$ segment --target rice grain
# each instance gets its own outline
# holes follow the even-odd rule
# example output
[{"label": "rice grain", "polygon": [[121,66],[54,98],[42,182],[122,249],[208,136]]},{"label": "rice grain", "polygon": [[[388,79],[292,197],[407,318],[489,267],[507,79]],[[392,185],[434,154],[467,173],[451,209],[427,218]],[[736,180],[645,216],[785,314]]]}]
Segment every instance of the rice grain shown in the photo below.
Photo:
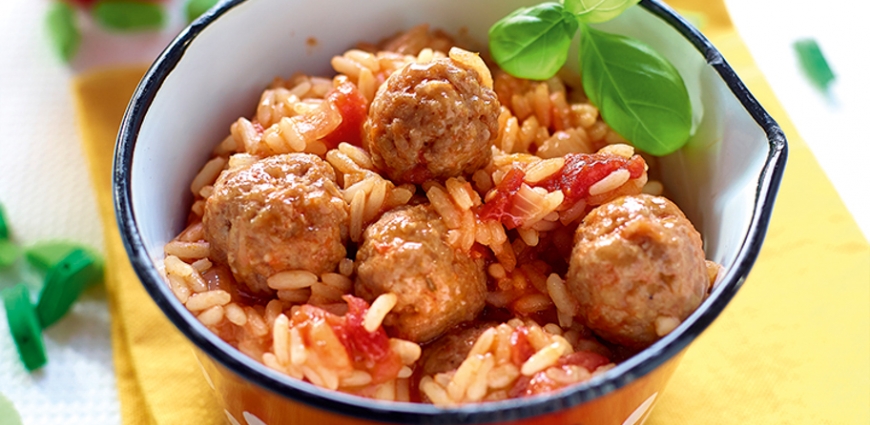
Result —
[{"label": "rice grain", "polygon": [[564,346],[558,343],[554,343],[544,347],[532,355],[522,366],[520,371],[522,375],[531,376],[555,364],[564,352]]},{"label": "rice grain", "polygon": [[208,309],[215,306],[222,306],[230,302],[231,298],[230,294],[223,290],[215,290],[207,291],[191,295],[185,305],[190,311],[200,311]]},{"label": "rice grain", "polygon": [[612,172],[607,176],[590,186],[588,192],[590,196],[599,195],[616,189],[630,180],[630,172],[625,169],[620,169]]},{"label": "rice grain", "polygon": [[290,348],[289,325],[289,320],[286,315],[280,314],[275,318],[274,322],[272,335],[273,349],[278,362],[283,365],[290,363]]},{"label": "rice grain", "polygon": [[379,328],[384,318],[397,303],[398,297],[392,293],[386,293],[377,297],[371,305],[364,317],[363,324],[364,329],[369,333],[373,332]]},{"label": "rice grain", "polygon": [[206,309],[201,313],[197,317],[200,322],[207,326],[215,326],[223,320],[224,316],[224,309],[220,305],[216,305]]},{"label": "rice grain", "polygon": [[305,270],[289,270],[285,271],[279,272],[267,278],[267,284],[271,289],[280,290],[289,290],[306,288],[311,286],[318,281],[318,278],[315,274]]}]

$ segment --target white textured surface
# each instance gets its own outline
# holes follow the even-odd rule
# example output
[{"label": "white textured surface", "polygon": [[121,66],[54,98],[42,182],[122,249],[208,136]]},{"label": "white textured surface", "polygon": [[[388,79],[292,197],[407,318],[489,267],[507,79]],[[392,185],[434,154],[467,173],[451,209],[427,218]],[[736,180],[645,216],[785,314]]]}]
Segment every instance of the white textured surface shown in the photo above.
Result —
[{"label": "white textured surface", "polygon": [[[870,151],[866,129],[870,108],[867,103],[870,98],[870,81],[867,77],[867,71],[870,67],[870,48],[866,45],[870,39],[870,29],[865,20],[870,7],[867,3],[848,0],[828,0],[822,3],[808,0],[725,0],[734,22],[757,64],[802,137],[807,143],[846,204],[866,238],[870,238],[870,180],[866,176]],[[802,72],[793,45],[794,41],[812,37],[818,42],[836,77],[827,96],[818,90]]]},{"label": "white textured surface", "polygon": [[[102,234],[89,178],[77,135],[69,79],[72,71],[57,64],[57,60],[46,47],[42,25],[47,1],[7,1],[0,16],[0,28],[14,36],[0,38],[0,177],[0,195],[14,239],[22,244],[51,239],[69,239],[102,249]],[[109,334],[109,318],[103,289],[92,289],[85,294],[68,315],[43,334],[49,360],[46,367],[33,374],[27,372],[19,360],[3,311],[0,317],[0,390],[17,408],[25,425],[74,424],[118,424],[120,420],[112,363]],[[0,287],[10,286],[23,276],[13,270],[0,275]],[[38,277],[25,276],[35,298],[39,286]]]},{"label": "white textured surface", "polygon": [[[85,20],[84,39],[80,53],[70,68],[62,63],[49,48],[44,25],[45,13],[51,3],[47,0],[0,0],[0,82],[0,198],[15,241],[24,246],[40,241],[62,239],[80,242],[102,251],[103,236],[91,183],[76,126],[70,78],[78,71],[119,61],[147,63],[160,52],[173,36],[170,30],[157,34],[118,37],[105,35]],[[34,373],[28,373],[21,363],[9,332],[4,309],[0,302],[0,390],[17,408],[25,425],[118,425],[121,421],[110,344],[110,319],[104,290],[100,287],[88,290],[64,318],[43,333],[48,356],[47,366]],[[27,283],[35,300],[40,286],[40,277],[20,266],[0,272],[0,289],[21,281]],[[180,16],[173,14],[169,27],[177,31],[180,26]],[[162,2],[174,10],[180,10],[180,1]]]},{"label": "white textured surface", "polygon": [[[870,35],[864,20],[866,4],[844,0],[830,0],[823,5],[805,0],[726,0],[737,28],[775,92],[857,220],[866,237],[870,234],[870,204],[864,162],[870,153],[863,126],[866,121],[866,99],[870,98],[870,81],[864,75],[870,66],[865,44]],[[42,23],[49,0],[0,0],[0,109],[0,196],[17,241],[27,244],[46,239],[67,238],[101,248],[102,237],[90,183],[75,126],[69,80],[73,71],[62,65],[48,49]],[[71,313],[44,334],[49,354],[48,367],[32,375],[25,372],[17,357],[0,304],[0,390],[18,407],[25,425],[56,424],[120,424],[120,419],[110,350],[109,321],[104,294],[100,289],[88,291]],[[837,75],[830,98],[820,95],[799,70],[791,45],[797,39],[810,36],[817,39]],[[95,52],[105,48],[119,52],[141,48],[142,56],[154,56],[169,37],[136,36],[132,45],[106,40],[85,43],[82,52]],[[10,285],[11,272],[0,273],[0,288]],[[77,60],[75,68],[79,70],[100,59]],[[38,284],[31,275],[27,281],[35,291]]]}]

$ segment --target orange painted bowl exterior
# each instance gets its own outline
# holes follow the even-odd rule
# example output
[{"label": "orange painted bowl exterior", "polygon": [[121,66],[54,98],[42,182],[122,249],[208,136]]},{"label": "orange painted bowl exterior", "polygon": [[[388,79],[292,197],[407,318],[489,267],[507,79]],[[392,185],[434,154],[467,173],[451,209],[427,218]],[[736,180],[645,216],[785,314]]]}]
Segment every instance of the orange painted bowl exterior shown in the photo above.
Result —
[{"label": "orange painted bowl exterior", "polygon": [[[371,425],[393,423],[358,418],[300,403],[274,392],[267,391],[219,364],[199,350],[196,354],[203,367],[203,371],[209,384],[220,399],[230,424],[269,425],[316,424]],[[616,390],[586,402],[551,412],[527,418],[502,422],[489,422],[515,425],[585,425],[608,424],[641,425],[648,418],[657,399],[678,365],[683,353],[679,353],[649,373]],[[369,403],[380,403],[373,400]]]},{"label": "orange painted bowl exterior", "polygon": [[[174,296],[162,275],[163,246],[182,230],[191,200],[187,186],[217,140],[222,140],[231,121],[250,112],[264,86],[275,76],[296,72],[321,73],[331,57],[361,40],[377,40],[422,22],[483,40],[490,24],[528,0],[381,0],[369,2],[330,0],[315,3],[302,0],[231,0],[223,2],[194,22],[167,47],[142,80],[126,112],[116,146],[113,181],[118,225],[132,264],[146,290],[168,318],[195,346],[202,365],[232,424],[374,424],[379,423],[458,424],[483,423],[609,425],[642,423],[690,343],[713,322],[740,288],[760,252],[785,164],[788,148],[781,129],[752,96],[725,60],[703,35],[658,0],[644,0],[601,28],[641,39],[666,56],[683,75],[697,111],[697,129],[685,148],[659,160],[666,188],[704,237],[707,257],[725,266],[716,285],[701,306],[672,332],[639,353],[589,381],[549,394],[505,401],[441,408],[426,404],[378,402],[320,388],[282,375],[246,356],[209,331]],[[335,28],[354,28],[350,35]]]}]

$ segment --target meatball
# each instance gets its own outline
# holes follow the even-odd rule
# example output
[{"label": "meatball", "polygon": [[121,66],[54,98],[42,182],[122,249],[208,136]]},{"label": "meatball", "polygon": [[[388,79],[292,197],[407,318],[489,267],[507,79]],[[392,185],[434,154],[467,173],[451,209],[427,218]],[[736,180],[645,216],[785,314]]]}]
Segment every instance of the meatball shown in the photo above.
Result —
[{"label": "meatball", "polygon": [[335,181],[335,173],[331,166],[316,156],[308,154],[287,154],[268,157],[243,167],[222,173],[215,184],[213,193],[206,201],[203,221],[213,260],[228,264],[237,280],[244,283],[253,293],[268,294],[272,292],[266,284],[266,279],[276,273],[288,270],[305,270],[318,274],[333,270],[346,254],[345,243],[348,233],[348,205],[344,200]]},{"label": "meatball", "polygon": [[422,368],[422,375],[424,376],[456,370],[466,358],[477,340],[486,330],[498,326],[495,322],[476,323],[472,326],[452,330],[435,341],[424,350],[419,363]]},{"label": "meatball", "polygon": [[398,296],[397,304],[384,320],[384,325],[393,336],[422,343],[434,339],[459,323],[474,319],[485,306],[486,284],[483,259],[473,259],[449,245],[446,239],[447,228],[438,214],[427,204],[410,207],[403,207],[388,212],[365,230],[362,243],[356,255],[357,271],[354,293],[370,302],[380,294],[392,292]]},{"label": "meatball", "polygon": [[646,347],[669,332],[698,307],[708,291],[709,279],[700,235],[677,206],[666,198],[647,195],[638,195],[618,198],[591,211],[577,230],[566,281],[569,290],[579,303],[578,316],[588,327],[608,341],[634,349]]},{"label": "meatball", "polygon": [[491,141],[497,136],[500,105],[494,91],[482,85],[480,77],[475,70],[467,68],[448,58],[420,64],[413,63],[394,73],[381,86],[372,102],[366,124],[365,144],[376,166],[394,181],[402,183],[422,183],[428,179],[453,177],[473,172],[487,164],[491,157]]}]

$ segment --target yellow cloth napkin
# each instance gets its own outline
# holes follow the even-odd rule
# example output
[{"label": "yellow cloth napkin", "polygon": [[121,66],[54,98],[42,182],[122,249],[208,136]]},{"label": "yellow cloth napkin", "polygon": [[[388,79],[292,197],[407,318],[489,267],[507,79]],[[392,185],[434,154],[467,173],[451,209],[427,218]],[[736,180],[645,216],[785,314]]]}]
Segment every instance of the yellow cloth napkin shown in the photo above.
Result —
[{"label": "yellow cloth napkin", "polygon": [[77,120],[96,192],[99,211],[104,224],[106,256],[106,283],[112,320],[111,328],[113,353],[124,425],[220,424],[226,420],[194,357],[192,345],[162,314],[141,285],[129,262],[115,221],[111,183],[114,142],[124,111],[135,88],[145,71],[143,67],[90,72],[75,79],[73,90],[76,100]]},{"label": "yellow cloth napkin", "polygon": [[[676,8],[705,14],[705,32],[772,116],[780,123],[789,141],[789,161],[763,250],[747,282],[718,320],[691,346],[647,423],[655,425],[708,424],[870,424],[870,248],[830,183],[779,104],[736,33],[721,0],[671,0]],[[114,140],[125,106],[144,69],[117,69],[83,75],[75,83],[78,119],[105,227],[108,270],[106,280],[110,295],[114,354],[124,425],[218,424],[225,419],[201,374],[189,344],[162,314],[144,291],[129,264],[117,230],[111,196],[111,166]]]}]

